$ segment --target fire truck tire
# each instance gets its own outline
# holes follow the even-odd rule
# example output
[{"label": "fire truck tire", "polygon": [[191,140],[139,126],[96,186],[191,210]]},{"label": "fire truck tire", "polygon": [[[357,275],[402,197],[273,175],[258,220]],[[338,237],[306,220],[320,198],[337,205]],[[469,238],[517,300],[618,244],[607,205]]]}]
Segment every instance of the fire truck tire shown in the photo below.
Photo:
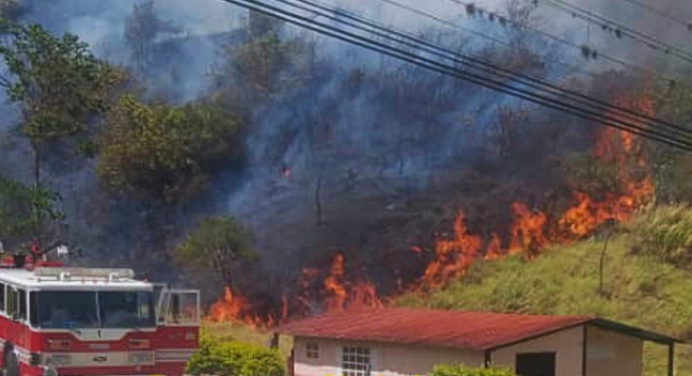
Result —
[{"label": "fire truck tire", "polygon": [[19,365],[17,357],[14,351],[11,350],[6,353],[3,363],[2,372],[4,376],[19,376]]}]

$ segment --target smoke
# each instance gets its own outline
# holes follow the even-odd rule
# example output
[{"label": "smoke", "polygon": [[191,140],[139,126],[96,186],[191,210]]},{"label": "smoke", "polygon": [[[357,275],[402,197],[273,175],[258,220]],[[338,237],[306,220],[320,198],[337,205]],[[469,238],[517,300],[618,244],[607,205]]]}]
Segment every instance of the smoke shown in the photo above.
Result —
[{"label": "smoke", "polygon": [[[167,210],[163,223],[166,247],[172,248],[203,216],[231,212],[252,230],[270,276],[267,283],[288,286],[302,267],[323,263],[337,249],[375,269],[371,278],[390,284],[396,274],[415,274],[421,263],[410,253],[410,246],[430,244],[433,230],[456,209],[449,203],[474,202],[492,212],[491,204],[508,208],[513,197],[524,195],[531,199],[536,191],[553,189],[558,180],[548,167],[551,157],[582,146],[588,137],[575,120],[541,110],[520,101],[346,45],[287,26],[285,38],[300,38],[317,43],[314,66],[302,83],[259,104],[246,104],[253,120],[247,139],[247,161],[243,169],[222,171],[202,200]],[[151,229],[150,207],[113,198],[99,187],[94,175],[94,161],[65,159],[50,162],[49,184],[62,192],[69,225],[64,235],[87,249],[91,257],[114,264],[126,264],[131,257],[138,257],[162,278],[174,278],[170,263],[161,263],[156,255],[147,255],[148,248],[159,241]],[[219,0],[159,0],[154,7],[159,18],[176,26],[181,32],[163,36],[155,46],[146,79],[149,90],[176,102],[190,101],[208,93],[210,69],[219,61],[219,47],[241,39],[245,11]],[[90,44],[97,55],[117,64],[136,66],[124,39],[125,23],[137,1],[56,0],[50,1],[26,0],[24,21],[39,23],[54,33],[73,32]],[[517,60],[516,51],[378,0],[331,0],[329,4],[353,11],[392,26],[452,44],[466,52],[480,54],[501,61]],[[586,30],[568,15],[540,7],[532,17],[532,26],[562,35],[578,45],[590,40],[601,49],[649,66],[656,60],[652,51],[642,52],[626,41],[614,41],[599,30]],[[446,0],[430,1],[400,0],[404,4],[502,40],[513,41],[517,32],[479,17],[470,17],[462,6]],[[689,35],[639,9],[595,0],[579,4],[649,31],[681,46]],[[526,44],[536,51],[596,71],[613,67],[603,62],[584,64],[579,52],[531,35]],[[518,118],[512,129],[519,134],[511,159],[502,156],[498,130],[498,111],[502,107],[531,115]],[[22,178],[29,162],[26,145],[11,148],[0,146],[0,165],[4,174]],[[689,12],[681,1],[668,1],[655,5],[671,12]],[[551,65],[538,73],[560,78],[571,72],[560,66]],[[14,123],[9,107],[0,107],[0,130]],[[505,0],[480,3],[484,8],[503,13],[507,8]],[[394,268],[386,264],[392,259],[405,260]]]}]

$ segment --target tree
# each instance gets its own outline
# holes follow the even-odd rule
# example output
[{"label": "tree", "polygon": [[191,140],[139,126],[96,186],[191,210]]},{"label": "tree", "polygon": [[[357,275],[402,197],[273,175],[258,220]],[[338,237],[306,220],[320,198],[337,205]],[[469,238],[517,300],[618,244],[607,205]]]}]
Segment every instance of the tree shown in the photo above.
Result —
[{"label": "tree", "polygon": [[182,245],[175,250],[175,258],[187,268],[204,271],[213,270],[221,276],[228,287],[232,289],[238,280],[235,275],[237,271],[247,264],[256,260],[258,256],[251,246],[252,236],[249,231],[240,224],[231,216],[226,215],[204,219],[200,224],[199,227],[186,238]]},{"label": "tree", "polygon": [[208,375],[212,374],[225,375],[264,376],[284,376],[284,363],[278,351],[264,348],[231,340],[219,340],[203,329],[200,336],[200,347],[192,356],[187,364],[186,373],[192,375]]},{"label": "tree", "polygon": [[239,116],[224,109],[212,99],[182,106],[174,106],[160,103],[148,104],[139,101],[129,94],[121,98],[116,106],[109,112],[104,130],[97,140],[99,154],[97,173],[99,180],[112,191],[140,199],[171,203],[193,197],[205,187],[212,172],[224,162],[237,160],[241,153],[240,139],[243,122]]},{"label": "tree", "polygon": [[3,18],[12,20],[16,20],[22,12],[22,8],[20,7],[19,0],[0,0],[0,18]]},{"label": "tree", "polygon": [[[654,141],[648,141],[646,143],[655,182],[657,199],[663,202],[673,203],[682,202],[692,202],[692,180],[688,178],[692,172],[692,154]],[[692,124],[692,90],[688,82],[672,86],[667,82],[660,84],[654,93],[656,102],[654,106],[657,110],[657,117],[679,124]]]},{"label": "tree", "polygon": [[56,220],[63,218],[63,214],[59,211],[55,209],[55,202],[60,199],[57,194],[48,190],[37,190],[33,188],[25,186],[15,181],[0,178],[0,240],[5,241],[19,239],[29,236],[36,227],[39,220],[37,213],[41,213],[41,216]]},{"label": "tree", "polygon": [[282,22],[270,17],[252,11],[246,25],[246,38],[244,42],[239,44],[233,42],[223,48],[221,52],[221,63],[215,67],[213,74],[214,82],[217,89],[224,91],[240,92],[245,99],[249,102],[259,99],[263,99],[284,89],[296,85],[296,81],[300,81],[302,77],[301,72],[307,64],[300,58],[308,56],[304,53],[308,46],[299,39],[285,39],[281,37]]},{"label": "tree", "polygon": [[134,4],[132,12],[126,21],[124,38],[131,49],[132,57],[137,63],[141,74],[144,74],[149,61],[149,52],[152,44],[160,34],[173,33],[180,32],[179,28],[175,27],[171,22],[161,20],[156,14],[154,8],[155,2],[150,0],[140,4]]},{"label": "tree", "polygon": [[[18,133],[29,141],[33,154],[33,192],[42,198],[45,191],[42,185],[41,166],[45,147],[69,138],[76,139],[85,136],[88,127],[96,116],[104,111],[109,98],[110,90],[120,78],[110,66],[94,57],[89,51],[87,44],[80,42],[77,36],[68,33],[60,37],[53,36],[38,25],[25,26],[5,20],[0,20],[1,31],[0,52],[7,68],[7,75],[0,75],[0,84],[7,92],[10,102],[18,104],[21,111],[21,119],[18,125]],[[35,225],[34,233],[37,241],[41,239],[43,208],[34,207]]]},{"label": "tree", "polygon": [[461,365],[437,365],[429,376],[516,376],[515,373],[508,369],[480,368],[472,368]]}]

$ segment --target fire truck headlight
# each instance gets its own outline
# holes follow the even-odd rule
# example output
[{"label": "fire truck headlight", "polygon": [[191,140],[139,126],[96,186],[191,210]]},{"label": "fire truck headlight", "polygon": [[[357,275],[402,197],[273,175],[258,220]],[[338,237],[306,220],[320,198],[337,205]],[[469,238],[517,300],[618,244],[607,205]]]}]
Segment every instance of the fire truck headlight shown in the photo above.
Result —
[{"label": "fire truck headlight", "polygon": [[60,366],[68,365],[71,363],[71,359],[70,355],[62,354],[53,354],[48,357],[47,362],[49,365]]},{"label": "fire truck headlight", "polygon": [[149,352],[131,352],[129,355],[129,359],[130,363],[138,364],[143,363],[150,363],[154,362],[153,353]]},{"label": "fire truck headlight", "polygon": [[52,365],[47,365],[42,367],[42,371],[41,376],[58,376],[58,373],[56,368]]}]

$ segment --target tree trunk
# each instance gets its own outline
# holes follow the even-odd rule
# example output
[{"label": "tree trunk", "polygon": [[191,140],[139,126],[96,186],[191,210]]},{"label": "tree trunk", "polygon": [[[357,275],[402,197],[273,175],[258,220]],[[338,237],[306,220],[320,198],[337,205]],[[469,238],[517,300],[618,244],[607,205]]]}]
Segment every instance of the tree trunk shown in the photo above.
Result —
[{"label": "tree trunk", "polygon": [[609,232],[605,240],[604,245],[601,252],[599,263],[599,293],[601,296],[605,296],[604,286],[604,276],[605,258],[608,246],[612,231]]},{"label": "tree trunk", "polygon": [[318,227],[324,225],[323,208],[321,195],[322,187],[322,182],[323,180],[321,175],[317,177],[314,194],[315,206],[316,218]]},{"label": "tree trunk", "polygon": [[35,218],[34,229],[34,233],[35,241],[39,247],[41,246],[43,225],[42,210],[40,203],[37,200],[41,190],[41,156],[42,148],[40,142],[32,142],[33,153],[34,161],[33,159],[34,191],[34,198],[35,202],[32,203]]}]

